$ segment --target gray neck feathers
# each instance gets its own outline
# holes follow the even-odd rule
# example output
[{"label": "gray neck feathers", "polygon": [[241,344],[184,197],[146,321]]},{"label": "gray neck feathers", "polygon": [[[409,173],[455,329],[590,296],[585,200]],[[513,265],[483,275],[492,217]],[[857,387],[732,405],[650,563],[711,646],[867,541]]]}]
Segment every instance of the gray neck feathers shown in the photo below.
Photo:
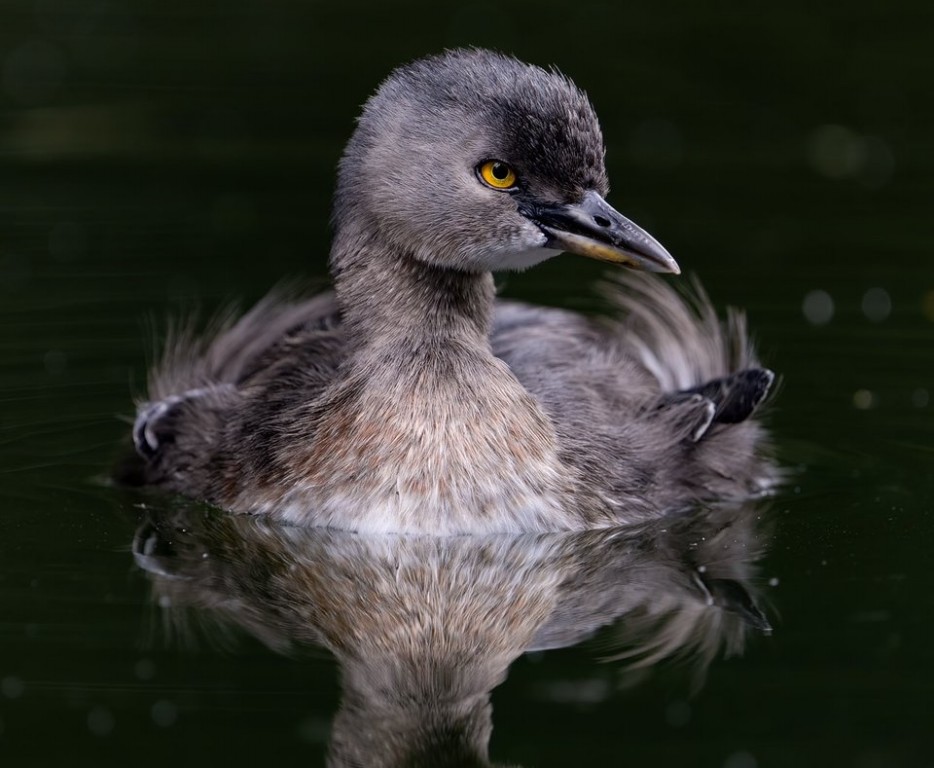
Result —
[{"label": "gray neck feathers", "polygon": [[377,226],[358,211],[344,209],[336,230],[331,253],[331,269],[345,327],[355,347],[398,343],[436,345],[448,342],[458,342],[488,348],[494,293],[492,274],[484,272],[466,272],[428,264],[382,237]]}]

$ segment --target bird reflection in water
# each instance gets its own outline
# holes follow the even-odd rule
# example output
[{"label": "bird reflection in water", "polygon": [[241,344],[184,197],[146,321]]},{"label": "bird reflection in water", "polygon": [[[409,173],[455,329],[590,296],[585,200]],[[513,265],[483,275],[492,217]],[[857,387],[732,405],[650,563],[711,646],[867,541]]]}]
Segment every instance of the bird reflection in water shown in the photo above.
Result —
[{"label": "bird reflection in water", "polygon": [[274,526],[257,519],[183,507],[173,515],[147,514],[138,526],[133,547],[137,564],[150,575],[154,598],[175,628],[207,619],[241,628],[275,651],[290,654],[311,646],[332,652],[341,668],[342,701],[331,728],[329,766],[396,766],[489,765],[488,746],[492,731],[491,691],[505,679],[510,664],[524,653],[572,646],[600,633],[613,643],[615,657],[630,674],[669,657],[692,659],[698,680],[718,653],[739,654],[748,633],[771,631],[757,604],[752,580],[765,543],[760,507],[749,504],[692,511],[622,528],[556,533],[470,537],[382,536]]}]

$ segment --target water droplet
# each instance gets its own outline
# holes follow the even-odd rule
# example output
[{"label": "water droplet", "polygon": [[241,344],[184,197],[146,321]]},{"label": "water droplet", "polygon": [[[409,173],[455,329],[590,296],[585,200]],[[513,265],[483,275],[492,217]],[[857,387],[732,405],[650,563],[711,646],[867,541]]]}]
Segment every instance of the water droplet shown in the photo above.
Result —
[{"label": "water droplet", "polygon": [[917,408],[923,408],[927,406],[929,402],[929,394],[927,389],[923,388],[918,388],[913,391],[911,398],[912,405]]},{"label": "water droplet", "polygon": [[55,349],[47,351],[43,357],[43,364],[47,373],[54,376],[61,375],[65,370],[67,366],[67,357],[63,351]]},{"label": "water droplet", "polygon": [[857,173],[857,178],[865,187],[873,189],[881,187],[888,183],[893,174],[895,166],[895,159],[891,147],[881,137],[869,136],[863,138],[863,162]]},{"label": "water droplet", "polygon": [[25,692],[25,684],[21,679],[15,676],[9,676],[4,678],[0,682],[0,691],[7,699],[17,699]]},{"label": "water droplet", "polygon": [[738,751],[729,756],[723,763],[723,768],[757,768],[758,764],[756,759],[751,753],[744,751]]},{"label": "water droplet", "polygon": [[868,289],[863,296],[861,306],[864,315],[870,320],[874,322],[880,322],[886,319],[891,313],[892,305],[889,295],[885,289],[878,287]]},{"label": "water droplet", "polygon": [[862,138],[845,126],[828,124],[820,126],[813,130],[808,139],[807,148],[808,158],[812,167],[822,176],[835,179],[850,177],[856,174],[864,162],[865,148]]},{"label": "water droplet", "polygon": [[828,323],[832,319],[834,312],[834,303],[832,297],[825,291],[817,289],[809,292],[804,298],[802,305],[802,311],[807,321],[814,325],[823,325]]},{"label": "water droplet", "polygon": [[672,701],[666,708],[664,717],[667,724],[673,727],[679,728],[688,724],[691,718],[691,708],[688,702],[681,700]]},{"label": "water droplet", "polygon": [[895,159],[889,144],[880,137],[862,135],[845,126],[829,124],[814,128],[807,141],[807,155],[812,168],[823,177],[834,179],[854,178],[867,188],[879,188],[888,183],[894,171]]},{"label": "water droplet", "polygon": [[88,728],[93,735],[100,736],[107,736],[113,731],[115,724],[115,720],[113,714],[105,707],[99,706],[92,708],[88,714],[87,721]]},{"label": "water droplet", "polygon": [[862,410],[867,410],[875,406],[875,395],[870,390],[864,389],[858,389],[853,396],[853,404],[855,408]]},{"label": "water droplet", "polygon": [[154,662],[148,658],[139,659],[134,666],[134,673],[137,678],[142,681],[148,681],[153,679],[156,673],[156,668]]},{"label": "water droplet", "polygon": [[934,290],[928,290],[924,295],[922,302],[922,313],[929,321],[934,322]]},{"label": "water droplet", "polygon": [[315,717],[310,715],[299,724],[298,731],[298,735],[300,739],[308,743],[323,744],[327,743],[330,737],[331,729],[331,725],[329,721],[325,719]]},{"label": "water droplet", "polygon": [[151,717],[154,723],[160,727],[169,727],[175,724],[178,718],[178,709],[174,702],[166,700],[159,700],[152,705],[151,712]]}]

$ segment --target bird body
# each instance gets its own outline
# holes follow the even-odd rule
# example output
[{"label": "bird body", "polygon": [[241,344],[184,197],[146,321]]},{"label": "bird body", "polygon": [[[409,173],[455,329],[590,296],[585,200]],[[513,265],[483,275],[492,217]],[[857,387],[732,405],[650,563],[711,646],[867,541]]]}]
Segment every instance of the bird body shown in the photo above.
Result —
[{"label": "bird body", "polygon": [[143,481],[239,512],[262,514],[284,522],[368,531],[450,533],[579,529],[618,524],[712,497],[743,497],[761,488],[770,471],[761,454],[762,430],[750,417],[768,391],[773,375],[757,366],[739,314],[722,325],[702,294],[687,300],[660,282],[635,275],[617,279],[607,291],[620,310],[619,320],[596,321],[564,311],[495,300],[491,269],[523,269],[565,250],[654,271],[678,271],[675,262],[656,241],[609,206],[599,125],[587,98],[566,78],[497,54],[472,49],[424,59],[395,71],[367,104],[341,163],[333,219],[335,235],[330,259],[336,292],[300,301],[274,293],[244,316],[202,337],[182,332],[170,340],[133,428]]}]

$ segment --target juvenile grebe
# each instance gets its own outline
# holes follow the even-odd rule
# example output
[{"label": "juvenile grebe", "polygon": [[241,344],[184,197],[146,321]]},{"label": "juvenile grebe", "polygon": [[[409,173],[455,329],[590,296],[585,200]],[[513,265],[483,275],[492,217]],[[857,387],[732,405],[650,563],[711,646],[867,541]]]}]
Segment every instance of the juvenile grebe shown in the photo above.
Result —
[{"label": "juvenile grebe", "polygon": [[702,293],[687,301],[654,277],[620,276],[608,290],[620,317],[596,321],[570,312],[495,300],[491,271],[523,269],[566,251],[649,271],[678,273],[677,264],[659,243],[608,204],[602,133],[588,98],[563,75],[484,50],[455,50],[397,68],[367,103],[339,166],[330,261],[335,292],[300,301],[270,295],[237,322],[205,338],[175,337],[151,375],[148,401],[140,404],[134,434],[142,481],[238,512],[262,514],[281,521],[368,531],[450,533],[576,529],[628,523],[703,499],[748,496],[766,483],[771,470],[761,454],[763,431],[750,417],[769,389],[774,375],[756,363],[741,315],[733,313],[721,324]]}]

